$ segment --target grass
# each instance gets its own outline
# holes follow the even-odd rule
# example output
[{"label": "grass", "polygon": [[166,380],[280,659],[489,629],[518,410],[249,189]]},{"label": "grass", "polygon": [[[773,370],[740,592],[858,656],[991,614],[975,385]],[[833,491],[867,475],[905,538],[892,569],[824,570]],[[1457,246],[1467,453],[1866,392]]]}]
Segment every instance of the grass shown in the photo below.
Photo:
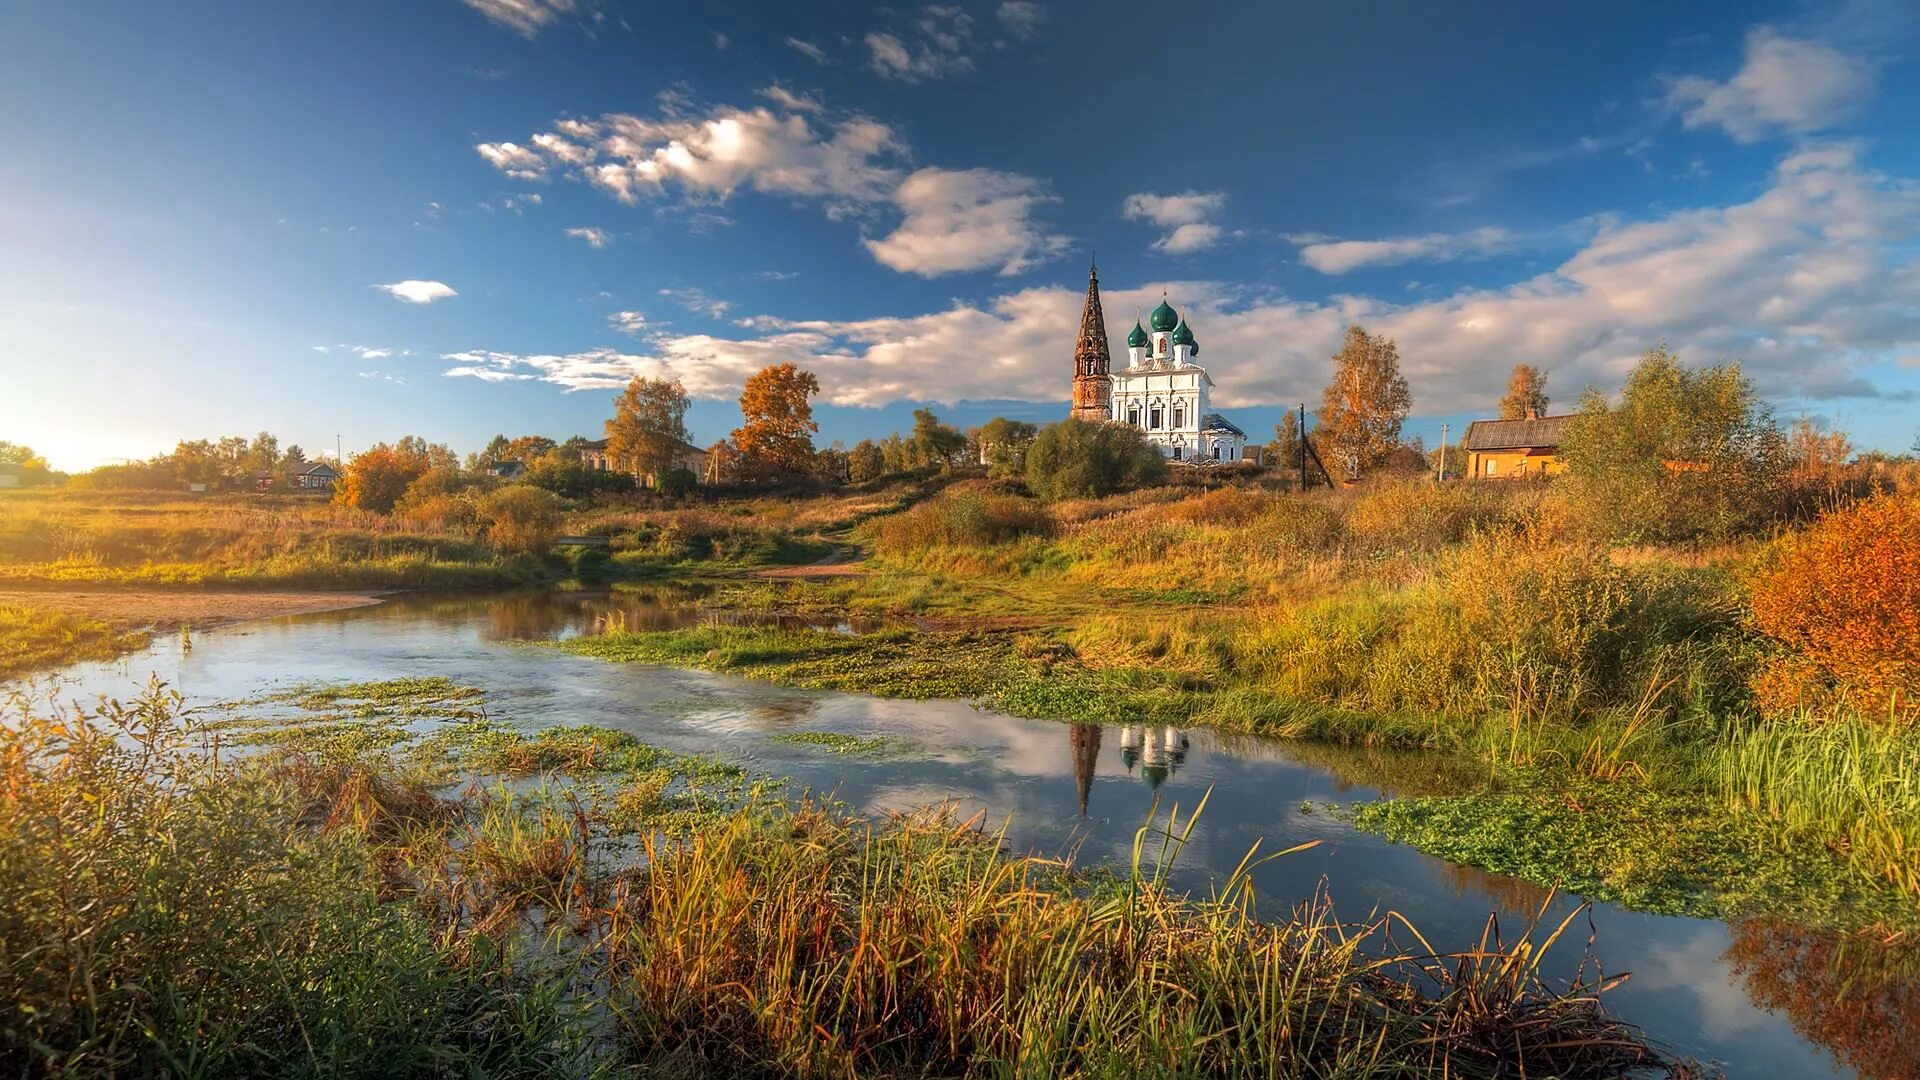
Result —
[{"label": "grass", "polygon": [[836,732],[801,732],[775,735],[771,737],[772,741],[817,748],[830,753],[845,756],[869,756],[887,752],[898,745],[898,741],[884,736],[862,737]]},{"label": "grass", "polygon": [[[620,797],[582,786],[481,786],[450,796],[383,757],[215,756],[181,720],[179,698],[158,687],[128,705],[47,717],[16,701],[3,726],[17,734],[0,755],[0,894],[19,901],[0,908],[0,1056],[10,1070],[86,1077],[138,1073],[353,1075],[1217,1075],[1565,1076],[1691,1075],[1605,1011],[1602,985],[1547,986],[1538,965],[1573,920],[1488,934],[1457,953],[1392,945],[1398,916],[1342,924],[1322,900],[1263,922],[1238,873],[1212,899],[1183,899],[1141,872],[1081,880],[1056,861],[1010,855],[992,834],[939,812],[874,821],[811,804],[740,804],[691,833],[631,832]],[[1141,828],[1135,846],[1165,867],[1193,832],[1179,813]]]},{"label": "grass", "polygon": [[90,660],[107,660],[144,646],[148,640],[145,634],[132,633],[98,619],[55,610],[16,606],[0,606],[0,681],[35,672]]}]

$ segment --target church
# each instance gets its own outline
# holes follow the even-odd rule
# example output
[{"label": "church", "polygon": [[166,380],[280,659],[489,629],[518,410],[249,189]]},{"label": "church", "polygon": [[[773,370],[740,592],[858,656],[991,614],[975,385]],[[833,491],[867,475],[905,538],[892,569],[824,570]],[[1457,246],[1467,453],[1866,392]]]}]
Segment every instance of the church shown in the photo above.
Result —
[{"label": "church", "polygon": [[1191,326],[1163,299],[1143,327],[1137,319],[1127,339],[1128,364],[1122,371],[1113,371],[1098,286],[1097,267],[1091,270],[1076,353],[1071,416],[1081,420],[1122,422],[1139,429],[1173,461],[1233,463],[1248,459],[1247,437],[1241,429],[1211,409],[1209,398],[1213,383],[1205,368],[1198,364],[1199,347]]}]

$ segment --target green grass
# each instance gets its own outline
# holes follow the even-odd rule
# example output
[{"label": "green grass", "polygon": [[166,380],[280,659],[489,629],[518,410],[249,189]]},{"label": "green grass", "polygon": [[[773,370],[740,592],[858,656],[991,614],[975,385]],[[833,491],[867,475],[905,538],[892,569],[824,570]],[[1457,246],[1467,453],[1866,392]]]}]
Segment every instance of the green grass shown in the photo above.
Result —
[{"label": "green grass", "polygon": [[846,756],[871,756],[887,752],[900,745],[898,740],[882,736],[864,738],[840,732],[801,732],[775,735],[771,737],[772,741],[817,748],[830,753]]},{"label": "green grass", "polygon": [[109,659],[144,646],[148,639],[145,634],[130,633],[97,619],[54,610],[15,606],[0,606],[0,680],[89,660]]},{"label": "green grass", "polygon": [[1728,813],[1725,804],[1700,792],[1586,780],[1534,770],[1507,775],[1485,791],[1397,798],[1352,807],[1355,825],[1442,858],[1653,913],[1731,920],[1759,916],[1784,916],[1818,929],[1851,930],[1873,927],[1920,931],[1920,905],[1835,852],[1815,843],[1784,844],[1779,830],[1754,815]]}]

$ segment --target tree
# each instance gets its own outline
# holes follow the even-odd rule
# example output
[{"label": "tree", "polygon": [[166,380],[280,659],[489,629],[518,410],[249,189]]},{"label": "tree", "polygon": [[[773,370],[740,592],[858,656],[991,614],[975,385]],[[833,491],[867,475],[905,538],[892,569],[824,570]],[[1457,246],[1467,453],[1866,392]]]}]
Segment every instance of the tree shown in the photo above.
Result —
[{"label": "tree", "polygon": [[1839,503],[1850,483],[1861,471],[1854,468],[1852,462],[1854,448],[1845,431],[1827,428],[1810,417],[1802,416],[1789,425],[1785,440],[1786,482],[1797,499],[1831,507]]},{"label": "tree", "polygon": [[21,486],[36,486],[50,482],[54,476],[46,461],[27,446],[6,441],[0,441],[0,463],[18,466]]},{"label": "tree", "polygon": [[1165,458],[1160,450],[1137,429],[1129,425],[1069,419],[1042,428],[1026,455],[1026,484],[1041,498],[1053,500],[1106,495],[1124,489],[1163,481],[1166,474]]},{"label": "tree", "polygon": [[1026,454],[1038,433],[1038,426],[1028,422],[997,417],[974,431],[973,442],[978,447],[979,458],[989,466],[989,476],[997,477],[1018,476],[1024,474]]},{"label": "tree", "polygon": [[1514,367],[1508,382],[1506,393],[1500,402],[1501,419],[1521,419],[1546,415],[1550,399],[1546,392],[1547,372],[1530,364],[1519,364]]},{"label": "tree", "polygon": [[810,436],[817,431],[809,399],[820,391],[816,376],[790,363],[766,367],[747,380],[740,401],[744,424],[732,433],[732,440],[741,457],[741,467],[748,478],[766,480],[802,476],[808,471],[815,453]]},{"label": "tree", "polygon": [[1264,455],[1267,465],[1277,469],[1298,469],[1302,445],[1300,439],[1299,421],[1295,412],[1289,411],[1283,417],[1282,421],[1275,425],[1274,438],[1265,448]]},{"label": "tree", "polygon": [[921,408],[914,411],[913,445],[922,467],[938,465],[944,468],[950,468],[962,463],[967,441],[965,435],[955,428],[940,422],[936,414],[929,408]]},{"label": "tree", "polygon": [[505,552],[537,556],[547,551],[558,537],[561,520],[560,503],[552,493],[529,484],[515,484],[490,494],[481,504],[481,514],[491,521],[488,536],[495,547]]},{"label": "tree", "polygon": [[832,446],[818,451],[815,456],[813,467],[813,476],[824,484],[836,486],[849,482],[851,469],[849,455],[837,439]]},{"label": "tree", "polygon": [[848,452],[848,476],[851,483],[862,483],[882,476],[885,472],[885,461],[880,447],[869,439],[863,439]]},{"label": "tree", "polygon": [[1575,511],[1595,534],[1617,538],[1669,540],[1729,536],[1753,525],[1779,508],[1786,446],[1778,428],[1737,364],[1688,371],[1664,345],[1649,350],[1629,377],[1617,408],[1599,390],[1588,390],[1563,434],[1559,452],[1566,468]]},{"label": "tree", "polygon": [[381,513],[390,513],[413,482],[428,471],[430,465],[421,440],[402,439],[400,447],[379,443],[352,458],[335,492],[334,500],[341,505],[357,509]]},{"label": "tree", "polygon": [[1341,351],[1334,356],[1335,374],[1326,388],[1318,417],[1320,424],[1317,445],[1326,463],[1352,480],[1384,460],[1399,444],[1401,426],[1411,407],[1410,389],[1400,371],[1396,344],[1388,338],[1369,334],[1358,325],[1350,327]]},{"label": "tree", "polygon": [[635,377],[614,401],[615,415],[605,423],[609,458],[632,474],[652,482],[677,464],[689,439],[685,418],[689,405],[688,395],[678,380]]}]

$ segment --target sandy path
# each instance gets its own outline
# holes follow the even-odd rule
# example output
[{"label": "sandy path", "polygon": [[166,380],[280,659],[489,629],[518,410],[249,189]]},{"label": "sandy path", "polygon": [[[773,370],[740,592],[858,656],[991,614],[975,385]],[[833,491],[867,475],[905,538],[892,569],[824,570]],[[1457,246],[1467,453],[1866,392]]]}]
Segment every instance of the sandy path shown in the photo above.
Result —
[{"label": "sandy path", "polygon": [[780,579],[825,578],[862,575],[866,573],[866,568],[853,562],[860,554],[858,548],[850,544],[839,544],[824,557],[809,564],[760,570],[754,573],[754,577]]},{"label": "sandy path", "polygon": [[271,590],[250,592],[162,590],[105,586],[69,587],[29,587],[12,585],[0,587],[0,605],[62,610],[95,617],[131,629],[166,631],[186,626],[196,629],[209,629],[251,619],[348,609],[378,603],[381,592]]}]

